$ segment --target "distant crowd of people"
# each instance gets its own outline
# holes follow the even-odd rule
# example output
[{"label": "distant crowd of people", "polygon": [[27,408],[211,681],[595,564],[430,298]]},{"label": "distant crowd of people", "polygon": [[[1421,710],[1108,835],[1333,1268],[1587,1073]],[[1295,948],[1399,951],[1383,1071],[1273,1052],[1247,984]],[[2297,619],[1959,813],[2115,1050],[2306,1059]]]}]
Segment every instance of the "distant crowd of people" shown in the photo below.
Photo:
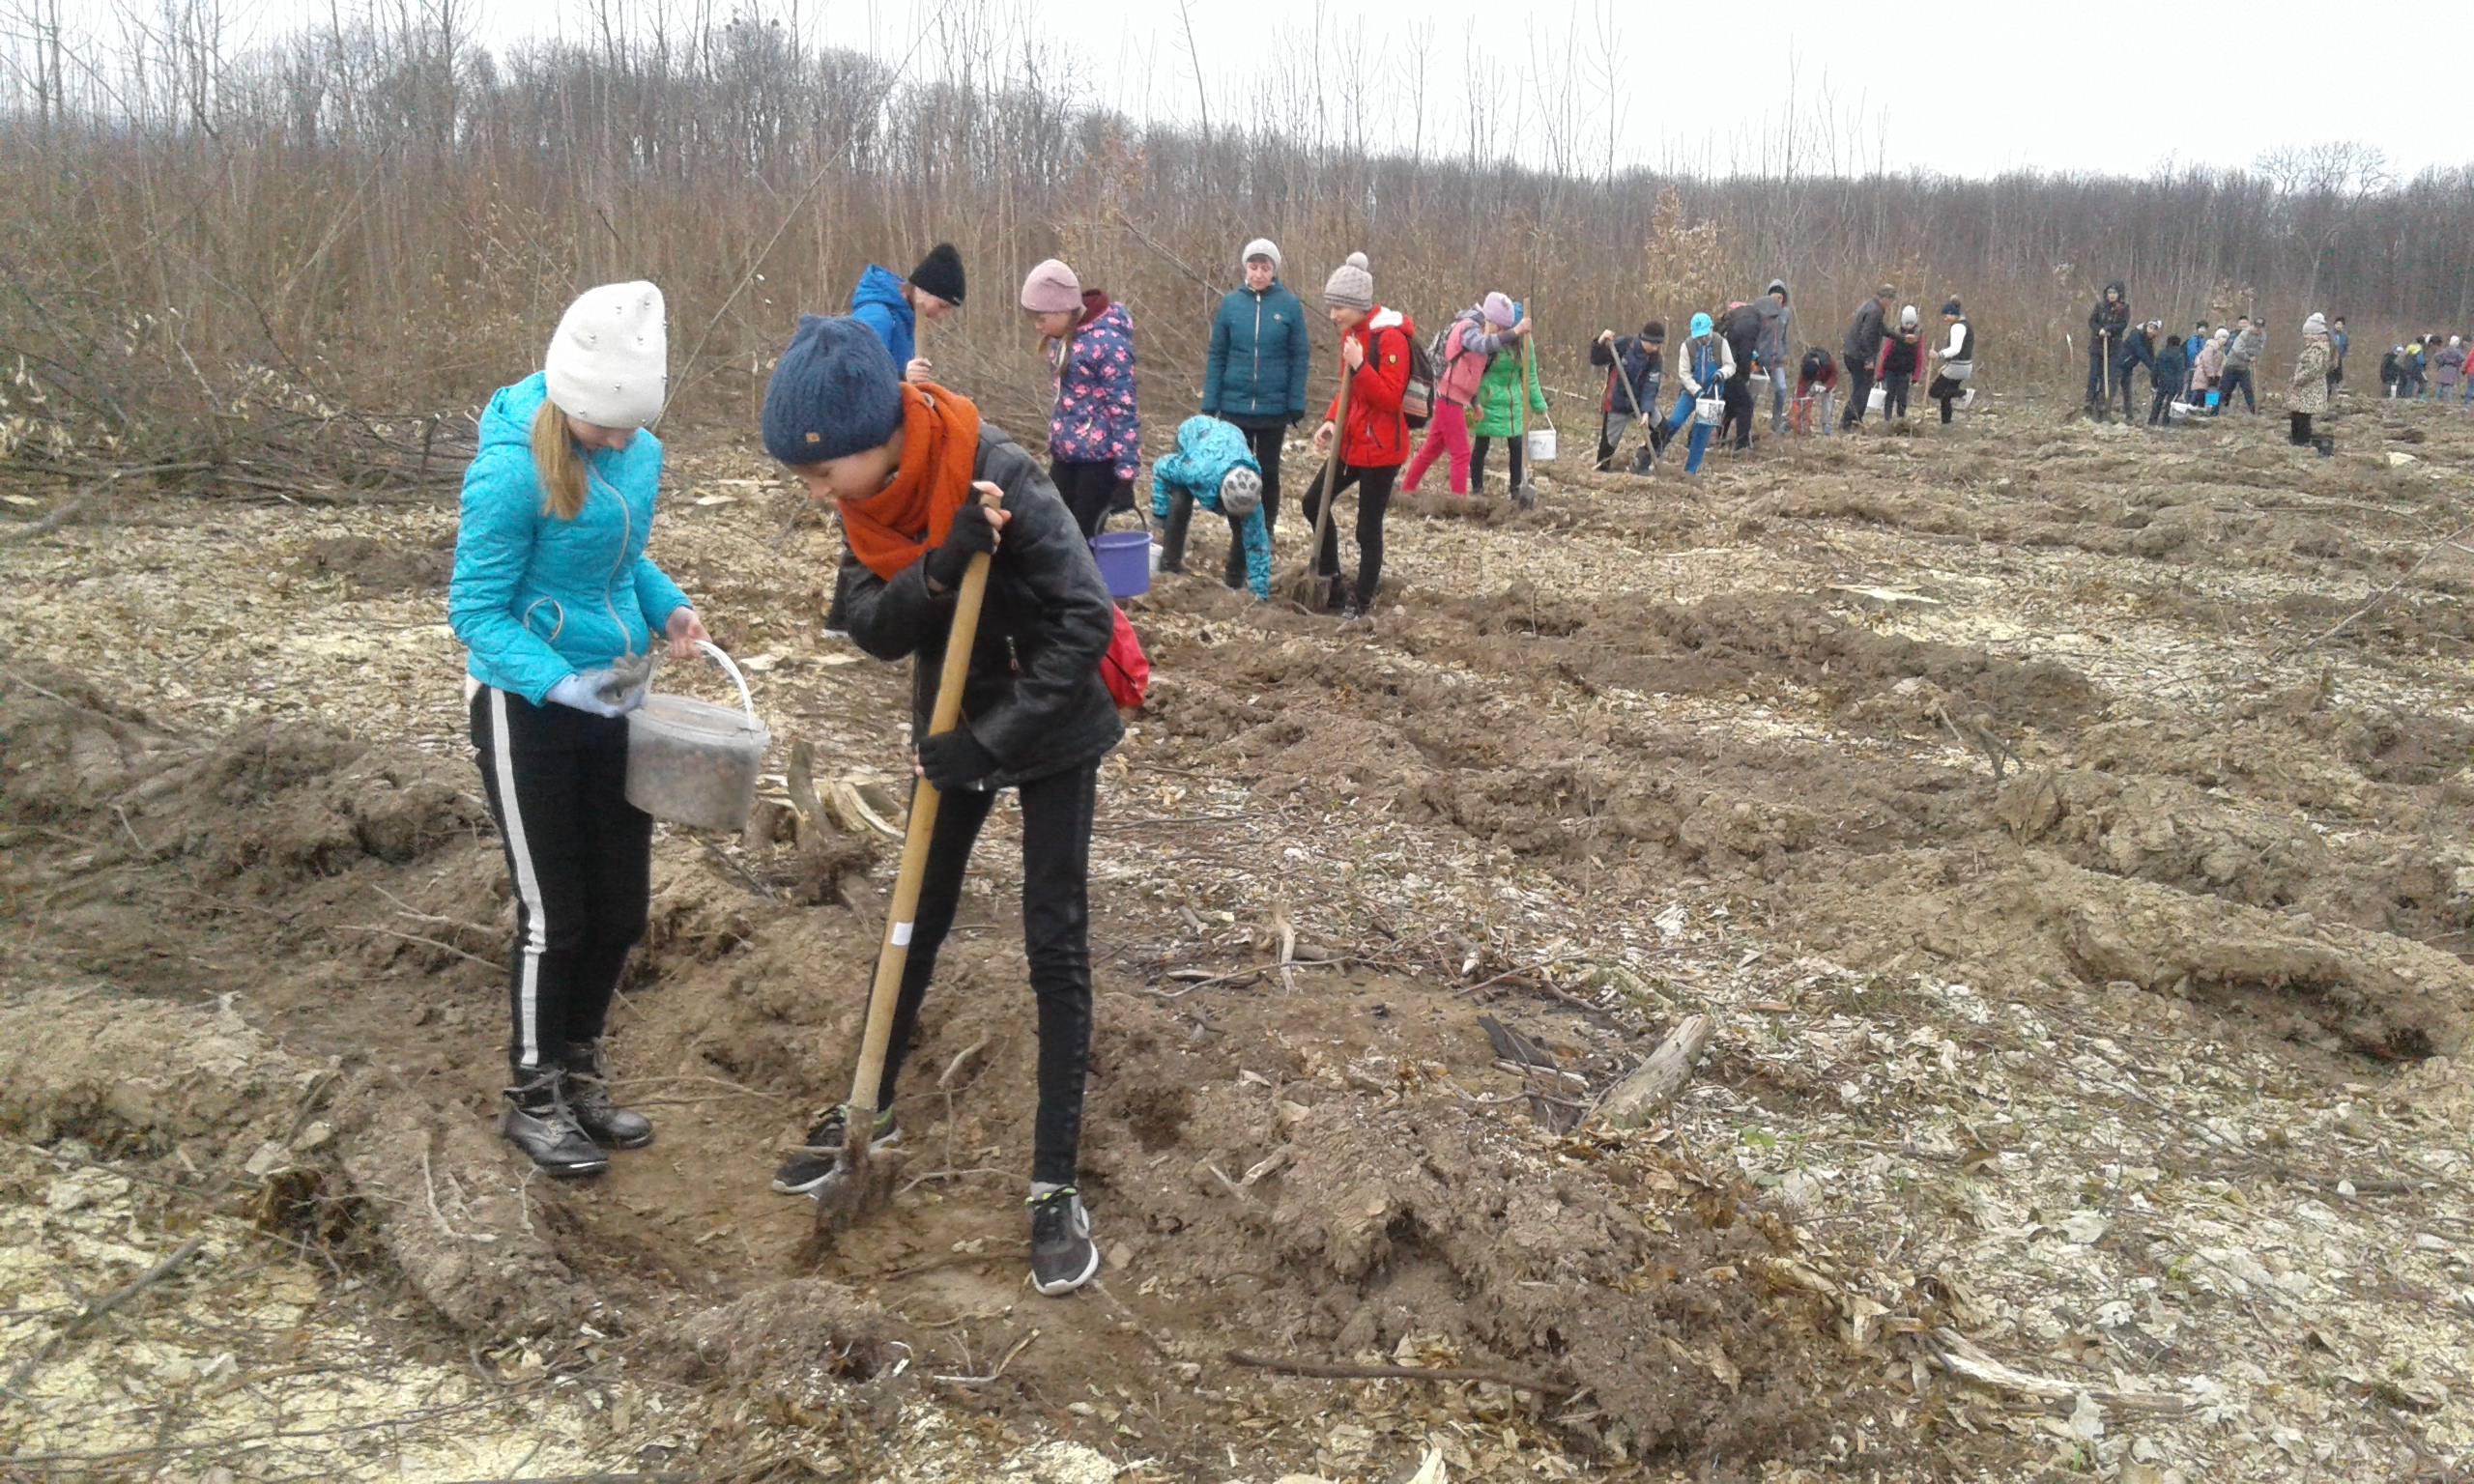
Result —
[{"label": "distant crowd of people", "polygon": [[[2197,322],[2190,336],[2167,333],[2161,320],[2133,323],[2125,286],[2118,281],[2109,284],[2088,315],[2088,374],[2084,410],[2092,417],[2107,418],[2117,400],[2125,422],[2138,419],[2135,402],[2139,373],[2145,372],[2150,392],[2145,426],[2169,429],[2178,417],[2213,418],[2231,411],[2238,391],[2246,414],[2258,414],[2256,375],[2267,343],[2263,325],[2247,315],[2213,330],[2206,320]],[[2314,426],[2331,411],[2349,345],[2345,319],[2313,312],[2301,326],[2301,342],[2286,399],[2291,443],[2332,455],[2334,438]]]},{"label": "distant crowd of people", "polygon": [[2461,334],[2441,336],[2434,331],[2395,347],[2383,355],[2380,369],[2383,398],[2399,400],[2433,398],[2442,406],[2454,405],[2461,411],[2474,402],[2474,379],[2466,376],[2467,355]]}]

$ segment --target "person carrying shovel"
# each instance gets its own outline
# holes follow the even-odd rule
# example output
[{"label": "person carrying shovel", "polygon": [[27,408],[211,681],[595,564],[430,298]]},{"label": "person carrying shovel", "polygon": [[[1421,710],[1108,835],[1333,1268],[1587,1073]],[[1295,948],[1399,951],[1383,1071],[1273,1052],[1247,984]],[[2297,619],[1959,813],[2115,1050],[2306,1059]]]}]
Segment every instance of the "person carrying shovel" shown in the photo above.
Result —
[{"label": "person carrying shovel", "polygon": [[1601,401],[1601,427],[1596,469],[1610,472],[1620,442],[1628,425],[1636,420],[1652,433],[1649,442],[1634,455],[1630,472],[1648,474],[1660,444],[1656,413],[1662,378],[1662,350],[1665,334],[1663,323],[1654,320],[1645,324],[1638,337],[1618,337],[1612,329],[1602,329],[1590,351],[1590,363],[1608,367],[1607,386]]},{"label": "person carrying shovel", "polygon": [[[893,1093],[975,841],[999,788],[1017,788],[1021,808],[1024,947],[1038,1021],[1037,1104],[1028,1196],[1033,1285],[1046,1296],[1069,1293],[1093,1277],[1099,1261],[1076,1178],[1091,1026],[1088,870],[1099,762],[1124,733],[1099,667],[1114,632],[1115,609],[1074,517],[1028,453],[950,390],[903,382],[882,344],[855,320],[805,316],[772,375],[762,414],[763,444],[818,502],[837,505],[849,544],[838,578],[852,642],[881,661],[913,660],[914,822],[934,814],[917,872],[908,849],[886,937],[888,956],[904,954],[889,1022],[872,1090],[863,1069],[854,1099],[873,1111],[858,1156],[899,1137]],[[776,1191],[821,1194],[850,1152],[852,1113],[849,1103],[826,1110],[772,1182]],[[943,673],[960,673],[959,726],[935,728]],[[967,652],[962,665],[947,656],[950,636]]]},{"label": "person carrying shovel", "polygon": [[1342,489],[1357,486],[1359,568],[1354,592],[1339,605],[1341,621],[1353,623],[1371,611],[1381,576],[1385,516],[1398,471],[1409,456],[1408,430],[1401,407],[1410,368],[1414,326],[1399,311],[1377,305],[1367,257],[1354,252],[1328,276],[1323,296],[1328,317],[1340,334],[1341,383],[1310,445],[1328,460],[1311,484],[1302,511],[1319,532],[1313,572],[1338,587],[1338,524],[1325,510]]}]

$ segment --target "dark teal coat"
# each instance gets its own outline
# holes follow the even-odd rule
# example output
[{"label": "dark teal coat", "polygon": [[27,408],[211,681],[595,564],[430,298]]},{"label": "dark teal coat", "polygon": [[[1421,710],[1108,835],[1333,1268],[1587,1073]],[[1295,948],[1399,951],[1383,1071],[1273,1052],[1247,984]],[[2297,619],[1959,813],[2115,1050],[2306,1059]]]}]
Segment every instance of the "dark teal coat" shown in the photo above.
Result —
[{"label": "dark teal coat", "polygon": [[1260,294],[1243,287],[1224,296],[1213,324],[1200,413],[1230,419],[1296,421],[1305,414],[1311,331],[1303,303],[1276,279]]}]

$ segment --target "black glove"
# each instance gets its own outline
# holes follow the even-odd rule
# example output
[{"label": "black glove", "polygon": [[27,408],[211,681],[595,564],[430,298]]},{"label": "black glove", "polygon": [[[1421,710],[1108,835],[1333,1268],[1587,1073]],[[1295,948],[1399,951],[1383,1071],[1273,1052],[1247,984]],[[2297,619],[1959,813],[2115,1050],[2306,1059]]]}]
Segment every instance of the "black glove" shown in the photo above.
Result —
[{"label": "black glove", "polygon": [[952,730],[927,737],[917,748],[918,762],[927,782],[941,793],[975,785],[997,770],[997,759],[979,744],[966,728],[958,727]]},{"label": "black glove", "polygon": [[1133,480],[1128,477],[1114,480],[1108,513],[1132,513],[1136,509],[1136,505]]},{"label": "black glove", "polygon": [[997,545],[997,529],[989,523],[987,510],[974,501],[957,508],[944,542],[924,556],[926,578],[948,590],[958,586],[972,556],[993,553]]}]

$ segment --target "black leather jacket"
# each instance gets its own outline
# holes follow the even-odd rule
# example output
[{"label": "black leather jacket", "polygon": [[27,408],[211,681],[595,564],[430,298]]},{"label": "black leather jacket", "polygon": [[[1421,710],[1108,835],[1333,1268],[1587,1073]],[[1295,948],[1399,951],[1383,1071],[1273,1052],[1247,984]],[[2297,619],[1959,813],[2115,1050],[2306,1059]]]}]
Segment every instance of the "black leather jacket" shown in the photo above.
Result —
[{"label": "black leather jacket", "polygon": [[[992,562],[964,693],[963,724],[1000,765],[987,786],[1005,787],[1092,761],[1122,740],[1123,728],[1098,668],[1114,636],[1114,606],[1084,539],[1048,476],[1009,436],[983,423],[973,477],[1001,487],[1010,520]],[[847,553],[839,573],[840,594],[849,636],[866,652],[884,661],[914,660],[913,737],[926,736],[954,610],[954,596],[931,594],[919,560],[886,581]]]}]

